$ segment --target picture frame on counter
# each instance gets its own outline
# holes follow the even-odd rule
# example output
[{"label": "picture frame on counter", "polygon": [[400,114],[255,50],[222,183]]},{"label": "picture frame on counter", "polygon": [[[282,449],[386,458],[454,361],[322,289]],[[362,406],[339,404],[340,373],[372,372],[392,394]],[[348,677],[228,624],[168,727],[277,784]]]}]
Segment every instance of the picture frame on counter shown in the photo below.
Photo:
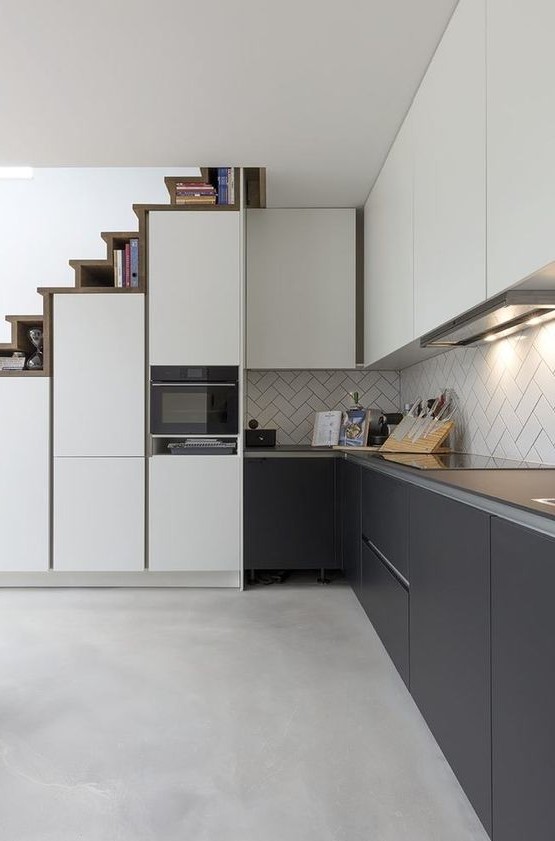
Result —
[{"label": "picture frame on counter", "polygon": [[339,437],[339,445],[346,447],[365,447],[367,443],[369,424],[369,411],[361,406],[355,406],[342,413],[342,418]]}]

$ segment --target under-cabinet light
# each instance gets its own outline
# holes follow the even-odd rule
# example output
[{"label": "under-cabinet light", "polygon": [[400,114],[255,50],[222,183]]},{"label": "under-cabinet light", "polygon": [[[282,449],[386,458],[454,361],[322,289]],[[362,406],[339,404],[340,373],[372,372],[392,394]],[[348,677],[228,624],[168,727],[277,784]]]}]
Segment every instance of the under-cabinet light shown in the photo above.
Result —
[{"label": "under-cabinet light", "polygon": [[0,167],[0,179],[33,179],[33,168],[28,166],[20,166],[14,167],[6,166],[4,167]]}]

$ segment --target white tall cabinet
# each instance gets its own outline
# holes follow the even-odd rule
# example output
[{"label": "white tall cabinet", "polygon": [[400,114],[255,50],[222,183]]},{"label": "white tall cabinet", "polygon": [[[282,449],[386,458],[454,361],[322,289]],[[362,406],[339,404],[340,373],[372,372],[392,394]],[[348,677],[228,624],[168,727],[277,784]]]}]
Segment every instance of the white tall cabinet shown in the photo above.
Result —
[{"label": "white tall cabinet", "polygon": [[[148,302],[149,365],[182,366],[242,366],[244,361],[244,282],[243,211],[175,209],[149,212],[148,229]],[[166,441],[153,438],[153,454],[148,460],[148,569],[150,574],[163,573],[179,574],[182,583],[238,587],[241,581],[242,463],[240,455],[190,455],[174,456],[167,454]]]},{"label": "white tall cabinet", "polygon": [[412,110],[414,122],[414,271],[415,335],[419,336],[484,300],[486,296],[486,142],[485,0],[461,0],[438,48],[415,99]]},{"label": "white tall cabinet", "polygon": [[149,357],[151,365],[239,365],[241,354],[241,328],[242,320],[240,292],[242,279],[240,213],[235,211],[181,211],[175,210],[149,212],[148,282],[149,286]]},{"label": "white tall cabinet", "polygon": [[355,266],[356,220],[354,209],[262,209],[247,211],[247,368],[269,369],[276,368],[353,368],[355,364],[355,314],[356,270]]},{"label": "white tall cabinet", "polygon": [[239,573],[241,566],[241,546],[240,533],[241,461],[237,456],[213,455],[167,456],[151,457],[149,476],[149,569],[155,571],[219,572],[236,572],[235,586],[239,584]]},{"label": "white tall cabinet", "polygon": [[364,363],[369,364],[408,344],[414,337],[413,248],[413,183],[414,161],[413,121],[410,113],[401,128],[365,206],[364,217],[365,240],[364,291]]},{"label": "white tall cabinet", "polygon": [[145,488],[144,459],[145,373],[144,368],[145,350],[144,295],[131,293],[96,293],[92,294],[56,294],[53,304],[54,356],[53,418],[54,465],[53,470],[53,569],[67,572],[117,572],[143,569],[145,561],[144,535]]},{"label": "white tall cabinet", "polygon": [[144,295],[134,294],[96,293],[92,294],[59,294],[54,296],[54,351],[55,357],[53,429],[54,453],[55,457],[115,457],[144,455],[145,378],[144,365]]},{"label": "white tall cabinet", "polygon": [[555,4],[550,0],[487,0],[488,152],[488,296],[494,295],[554,261],[555,257],[555,176],[554,153],[555,119],[553,80],[555,75],[555,56],[553,48],[553,35],[555,31]]},{"label": "white tall cabinet", "polygon": [[50,402],[49,393],[50,381],[47,377],[18,376],[0,378],[0,550],[0,572],[47,572],[49,565],[49,493],[50,479],[49,456]]}]

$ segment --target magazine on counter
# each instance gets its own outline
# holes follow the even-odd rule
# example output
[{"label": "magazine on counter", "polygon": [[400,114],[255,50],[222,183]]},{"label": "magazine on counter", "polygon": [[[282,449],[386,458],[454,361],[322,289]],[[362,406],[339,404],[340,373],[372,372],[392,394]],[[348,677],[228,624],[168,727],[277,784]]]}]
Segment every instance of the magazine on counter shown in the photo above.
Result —
[{"label": "magazine on counter", "polygon": [[354,407],[343,412],[339,441],[340,446],[357,447],[361,447],[366,446],[368,435],[368,411],[361,407]]},{"label": "magazine on counter", "polygon": [[312,446],[334,446],[338,444],[342,417],[342,411],[328,411],[324,412],[319,412],[315,413],[314,426],[312,442]]}]

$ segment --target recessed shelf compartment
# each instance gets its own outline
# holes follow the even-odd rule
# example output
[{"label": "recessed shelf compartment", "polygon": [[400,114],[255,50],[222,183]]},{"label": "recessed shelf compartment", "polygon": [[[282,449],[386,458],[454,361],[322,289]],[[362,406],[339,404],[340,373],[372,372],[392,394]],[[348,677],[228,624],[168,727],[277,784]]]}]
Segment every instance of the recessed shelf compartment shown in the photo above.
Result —
[{"label": "recessed shelf compartment", "polygon": [[25,368],[17,370],[0,370],[0,377],[47,376],[49,372],[49,323],[48,308],[45,306],[45,315],[14,315],[6,316],[6,320],[11,326],[11,343],[0,344],[0,357],[11,357],[15,351],[25,354],[26,359],[33,355],[36,350],[28,335],[29,331],[33,328],[43,330],[43,369],[39,370],[35,369],[29,371]]},{"label": "recessed shelf compartment", "polygon": [[151,436],[151,452],[152,456],[169,455],[237,455],[238,449],[238,437],[230,436],[215,437],[207,436],[168,437],[156,436]]},{"label": "recessed shelf compartment", "polygon": [[[171,176],[164,179],[170,198],[172,209],[183,210],[237,211],[240,207],[241,186],[240,177],[241,172],[240,168],[228,167],[224,168],[233,170],[234,194],[232,203],[221,203],[222,197],[221,187],[218,181],[218,167],[202,167],[200,177],[186,176]],[[178,187],[180,183],[195,184],[209,184],[213,186],[216,192],[216,204],[199,202],[192,204],[181,204],[177,201]]]}]

